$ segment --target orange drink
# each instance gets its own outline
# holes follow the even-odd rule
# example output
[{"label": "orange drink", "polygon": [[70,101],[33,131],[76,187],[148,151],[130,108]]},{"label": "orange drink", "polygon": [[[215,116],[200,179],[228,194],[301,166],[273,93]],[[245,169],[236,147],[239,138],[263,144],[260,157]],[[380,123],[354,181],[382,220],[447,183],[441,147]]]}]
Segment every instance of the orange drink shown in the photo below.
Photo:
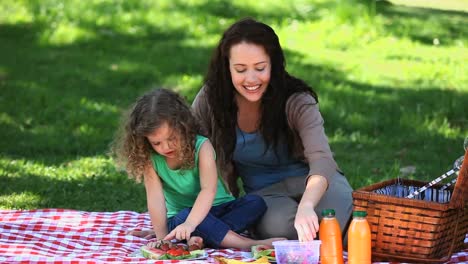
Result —
[{"label": "orange drink", "polygon": [[321,212],[323,217],[320,223],[319,230],[319,238],[322,242],[320,249],[320,258],[321,264],[342,264],[344,263],[343,259],[341,231],[340,226],[335,216],[335,209],[325,209]]},{"label": "orange drink", "polygon": [[367,213],[364,211],[353,211],[353,219],[350,225],[348,232],[348,264],[366,264],[371,263],[371,233],[369,225],[366,219]]}]

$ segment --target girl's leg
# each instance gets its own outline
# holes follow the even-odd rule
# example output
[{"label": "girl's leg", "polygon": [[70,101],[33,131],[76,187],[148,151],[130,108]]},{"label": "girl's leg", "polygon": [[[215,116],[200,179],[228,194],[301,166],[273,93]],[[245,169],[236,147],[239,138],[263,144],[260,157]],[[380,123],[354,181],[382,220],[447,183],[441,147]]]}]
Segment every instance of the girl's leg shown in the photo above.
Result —
[{"label": "girl's leg", "polygon": [[[209,247],[217,248],[220,246],[221,242],[231,228],[212,214],[208,213],[204,220],[197,226],[195,230],[190,236],[198,236],[202,238],[204,243]],[[185,208],[176,215],[168,219],[168,231],[170,232],[179,225],[185,222],[192,208]]]},{"label": "girl's leg", "polygon": [[[198,225],[192,235],[193,236],[200,236],[208,247],[217,248],[222,247],[231,248],[250,249],[250,246],[262,244],[271,245],[273,241],[285,239],[283,238],[275,238],[263,240],[255,240],[241,236],[231,230],[228,225],[211,213],[209,213],[205,219]],[[191,208],[186,208],[173,217],[168,220],[169,231],[185,221],[190,213]]]},{"label": "girl's leg", "polygon": [[[263,199],[258,195],[248,194],[233,201],[213,207],[210,211],[212,214],[228,225],[229,229],[235,232],[242,232],[252,225],[263,215],[266,210],[266,205]],[[127,233],[136,236],[146,238],[150,238],[154,237],[154,230],[144,230],[142,231],[131,231]],[[184,210],[183,210],[178,217],[180,221],[172,220],[175,221],[175,226],[168,228],[171,230],[180,224],[184,222],[186,218]]]},{"label": "girl's leg", "polygon": [[156,238],[154,230],[150,229],[144,229],[146,230],[137,231],[133,230],[129,231],[126,232],[126,235],[130,235],[146,239]]},{"label": "girl's leg", "polygon": [[216,215],[225,223],[229,226],[231,230],[238,233],[243,231],[258,221],[260,217],[264,214],[267,208],[264,200],[258,195],[248,194],[233,201],[234,202],[227,203],[227,206],[220,205],[213,208],[212,213]]},{"label": "girl's leg", "polygon": [[198,236],[191,236],[187,242],[187,244],[189,247],[194,246],[198,247],[200,249],[204,248],[204,245],[203,238]]}]

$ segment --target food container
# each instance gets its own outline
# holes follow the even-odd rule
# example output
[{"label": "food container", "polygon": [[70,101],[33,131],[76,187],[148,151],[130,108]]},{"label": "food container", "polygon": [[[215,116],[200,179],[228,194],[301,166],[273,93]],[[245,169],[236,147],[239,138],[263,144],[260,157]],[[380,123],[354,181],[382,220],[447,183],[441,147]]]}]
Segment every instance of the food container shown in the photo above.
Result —
[{"label": "food container", "polygon": [[273,242],[273,246],[275,247],[276,259],[277,264],[301,264],[305,263],[309,264],[314,263],[319,263],[320,253],[320,248],[321,240],[315,240],[307,242],[300,242],[296,240],[283,240]]}]

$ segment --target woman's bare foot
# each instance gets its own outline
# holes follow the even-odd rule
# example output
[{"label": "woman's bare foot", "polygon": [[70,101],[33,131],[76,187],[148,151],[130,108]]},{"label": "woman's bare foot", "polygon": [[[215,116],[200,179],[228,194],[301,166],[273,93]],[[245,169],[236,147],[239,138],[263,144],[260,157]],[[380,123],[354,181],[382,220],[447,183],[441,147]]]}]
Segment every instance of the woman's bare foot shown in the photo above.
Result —
[{"label": "woman's bare foot", "polygon": [[143,230],[139,231],[131,230],[126,232],[127,235],[131,235],[142,238],[147,239],[155,238],[156,236],[154,231],[152,230]]},{"label": "woman's bare foot", "polygon": [[187,242],[187,246],[188,246],[190,251],[193,250],[199,249],[203,249],[204,247],[203,238],[202,238],[198,236],[192,236]]},{"label": "woman's bare foot", "polygon": [[261,240],[256,240],[256,243],[258,243],[258,245],[264,245],[273,246],[272,243],[276,241],[288,240],[286,239],[288,238],[284,238],[278,237],[276,238],[272,238]]},{"label": "woman's bare foot", "polygon": [[259,245],[265,245],[272,246],[272,242],[283,240],[287,240],[286,238],[278,237],[260,240],[256,240],[246,237],[240,235],[236,233],[231,230],[229,230],[225,237],[223,239],[220,244],[220,247],[229,248],[234,248],[250,250],[252,246]]}]

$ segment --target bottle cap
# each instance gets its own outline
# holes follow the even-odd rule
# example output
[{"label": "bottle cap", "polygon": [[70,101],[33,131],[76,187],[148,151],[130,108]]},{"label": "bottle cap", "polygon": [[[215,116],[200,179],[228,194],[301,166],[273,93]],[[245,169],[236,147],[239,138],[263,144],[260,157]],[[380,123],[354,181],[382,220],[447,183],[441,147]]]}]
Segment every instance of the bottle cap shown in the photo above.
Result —
[{"label": "bottle cap", "polygon": [[367,212],[365,211],[354,211],[353,213],[353,217],[365,217],[367,216]]},{"label": "bottle cap", "polygon": [[331,217],[335,216],[335,210],[333,209],[323,209],[321,213],[323,217],[324,216],[330,216],[328,217],[333,216]]}]

